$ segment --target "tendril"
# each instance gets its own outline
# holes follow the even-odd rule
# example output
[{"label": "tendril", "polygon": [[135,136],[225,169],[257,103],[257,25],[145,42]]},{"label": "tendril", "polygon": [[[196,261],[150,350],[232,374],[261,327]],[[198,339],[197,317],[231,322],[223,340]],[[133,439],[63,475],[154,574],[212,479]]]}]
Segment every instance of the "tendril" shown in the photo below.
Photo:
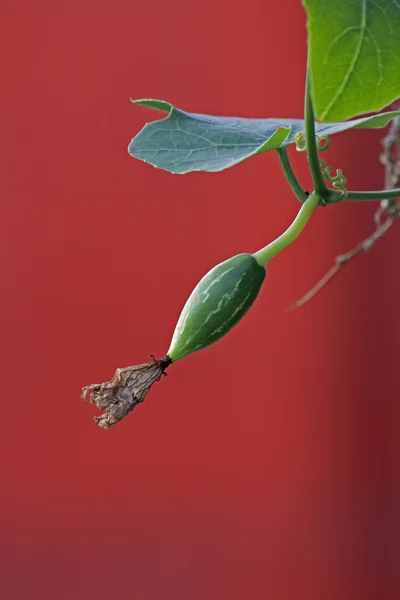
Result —
[{"label": "tendril", "polygon": [[325,180],[329,181],[335,189],[340,190],[344,199],[348,192],[345,187],[347,182],[347,180],[343,173],[341,169],[336,169],[336,175],[332,177],[331,172],[334,167],[327,165],[325,161],[319,158],[319,162],[322,174]]},{"label": "tendril", "polygon": [[[336,175],[332,176],[331,174],[333,167],[329,165],[326,165],[325,161],[319,158],[319,162],[322,174],[325,180],[331,183],[334,188],[342,192],[342,198],[346,197],[348,192],[345,187],[347,182],[347,180],[341,169],[336,169]],[[302,152],[307,151],[307,148],[305,132],[300,131],[295,134],[294,139],[297,151]],[[317,147],[317,151],[321,152],[328,149],[330,145],[330,138],[326,135],[320,136],[316,135]]]},{"label": "tendril", "polygon": [[296,150],[300,152],[304,152],[307,150],[306,145],[306,139],[305,132],[300,131],[296,133],[294,137],[294,141],[296,146]]},{"label": "tendril", "polygon": [[316,136],[317,140],[317,151],[320,152],[326,150],[330,147],[330,139],[328,135],[318,136],[319,135]]}]

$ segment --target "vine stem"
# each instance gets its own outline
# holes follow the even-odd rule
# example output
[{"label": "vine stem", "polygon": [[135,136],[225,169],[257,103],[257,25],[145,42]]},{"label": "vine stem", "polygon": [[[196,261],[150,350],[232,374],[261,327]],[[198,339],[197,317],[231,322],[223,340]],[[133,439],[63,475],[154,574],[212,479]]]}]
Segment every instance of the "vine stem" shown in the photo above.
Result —
[{"label": "vine stem", "polygon": [[326,202],[331,203],[340,202],[341,200],[350,201],[378,201],[386,199],[395,199],[400,198],[400,188],[397,188],[389,190],[369,191],[353,191],[349,190],[347,194],[346,198],[341,198],[341,192],[333,190],[329,190],[328,198],[326,196]]},{"label": "vine stem", "polygon": [[293,222],[285,232],[268,245],[255,253],[253,255],[260,265],[264,265],[271,259],[295,240],[302,231],[307,223],[313,211],[321,201],[321,196],[314,191],[304,202],[296,217]]},{"label": "vine stem", "polygon": [[279,147],[277,151],[280,163],[285,176],[294,194],[301,203],[302,203],[306,200],[307,196],[297,178],[294,172],[289,159],[286,147]]},{"label": "vine stem", "polygon": [[321,171],[317,149],[316,137],[315,130],[314,113],[311,96],[311,91],[309,70],[307,69],[305,93],[304,113],[306,144],[309,165],[315,191],[323,200],[328,194],[328,189],[324,181]]},{"label": "vine stem", "polygon": [[[396,118],[392,123],[390,130],[387,136],[382,140],[384,151],[380,158],[385,167],[385,190],[381,192],[374,192],[384,194],[384,197],[375,213],[374,218],[376,229],[371,235],[358,244],[351,250],[346,253],[336,257],[335,263],[316,285],[294,304],[290,309],[303,306],[318,294],[349,262],[362,253],[370,251],[377,241],[383,238],[396,221],[400,218],[400,191],[399,187],[400,183],[400,118]],[[388,198],[389,192],[393,191],[394,186],[395,199]],[[365,194],[365,192],[350,192],[350,194]],[[329,198],[324,199],[329,203]],[[333,192],[337,194],[340,192]]]}]

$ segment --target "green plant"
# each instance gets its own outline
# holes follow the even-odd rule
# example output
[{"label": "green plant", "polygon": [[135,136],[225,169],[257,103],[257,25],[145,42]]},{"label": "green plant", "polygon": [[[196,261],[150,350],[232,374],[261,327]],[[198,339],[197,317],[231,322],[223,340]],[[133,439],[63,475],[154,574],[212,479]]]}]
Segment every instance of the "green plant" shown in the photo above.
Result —
[{"label": "green plant", "polygon": [[[95,420],[104,429],[120,420],[144,399],[152,384],[160,378],[170,364],[213,343],[227,333],[244,315],[255,300],[265,278],[265,264],[297,238],[317,206],[335,204],[344,201],[382,201],[381,207],[388,215],[388,223],[400,214],[400,209],[396,200],[400,195],[400,188],[377,191],[354,191],[347,188],[347,180],[340,168],[332,175],[333,168],[318,155],[329,146],[331,135],[353,128],[382,128],[395,118],[399,123],[400,111],[385,112],[371,116],[356,117],[363,113],[377,112],[398,98],[400,91],[400,3],[395,0],[360,0],[352,3],[347,0],[303,0],[308,17],[308,57],[305,91],[304,119],[250,119],[191,114],[160,100],[135,100],[135,104],[169,113],[166,118],[147,124],[129,144],[129,154],[159,168],[181,174],[193,171],[220,171],[231,167],[255,155],[274,150],[278,153],[283,172],[294,194],[302,205],[296,218],[288,230],[268,245],[253,254],[240,254],[216,266],[200,281],[187,302],[177,324],[170,347],[165,357],[147,364],[117,370],[111,382],[83,387],[83,398],[89,395],[90,401],[106,413]],[[306,152],[314,189],[310,194],[304,191],[294,172],[286,148],[293,143],[300,152]]]}]

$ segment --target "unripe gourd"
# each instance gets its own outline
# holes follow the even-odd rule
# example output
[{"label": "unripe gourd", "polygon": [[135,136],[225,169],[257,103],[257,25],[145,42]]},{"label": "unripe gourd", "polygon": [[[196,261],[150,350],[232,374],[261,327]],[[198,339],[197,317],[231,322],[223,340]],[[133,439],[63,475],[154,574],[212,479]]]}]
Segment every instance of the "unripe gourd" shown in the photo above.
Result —
[{"label": "unripe gourd", "polygon": [[168,353],[161,359],[149,363],[118,369],[110,381],[99,384],[92,384],[83,388],[82,393],[83,398],[89,397],[90,402],[102,410],[104,414],[94,419],[100,427],[106,429],[118,422],[143,401],[153,384],[161,378],[170,364],[217,341],[236,325],[249,309],[256,298],[266,275],[265,267],[259,264],[254,256],[249,254],[239,254],[216,266],[202,278],[187,301],[177,323]]},{"label": "unripe gourd", "polygon": [[256,261],[253,255],[244,253],[235,256],[217,265],[203,277],[191,294],[185,305],[177,323],[167,355],[174,362],[217,341],[233,328],[246,313],[256,299],[266,274],[266,269]]}]

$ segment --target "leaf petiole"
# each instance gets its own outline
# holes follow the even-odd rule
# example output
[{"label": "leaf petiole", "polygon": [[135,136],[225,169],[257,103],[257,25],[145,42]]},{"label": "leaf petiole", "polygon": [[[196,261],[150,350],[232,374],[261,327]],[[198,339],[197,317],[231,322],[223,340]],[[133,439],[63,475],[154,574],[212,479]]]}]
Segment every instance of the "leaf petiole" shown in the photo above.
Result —
[{"label": "leaf petiole", "polygon": [[311,96],[310,85],[310,76],[307,70],[306,80],[304,112],[305,124],[305,131],[308,160],[315,190],[323,200],[328,193],[328,189],[324,181],[321,171],[317,148],[316,135],[315,129],[314,114]]},{"label": "leaf petiole", "polygon": [[301,203],[304,203],[307,197],[307,195],[303,190],[294,172],[289,159],[286,147],[282,147],[277,149],[277,151],[280,163],[285,176],[294,194]]}]

